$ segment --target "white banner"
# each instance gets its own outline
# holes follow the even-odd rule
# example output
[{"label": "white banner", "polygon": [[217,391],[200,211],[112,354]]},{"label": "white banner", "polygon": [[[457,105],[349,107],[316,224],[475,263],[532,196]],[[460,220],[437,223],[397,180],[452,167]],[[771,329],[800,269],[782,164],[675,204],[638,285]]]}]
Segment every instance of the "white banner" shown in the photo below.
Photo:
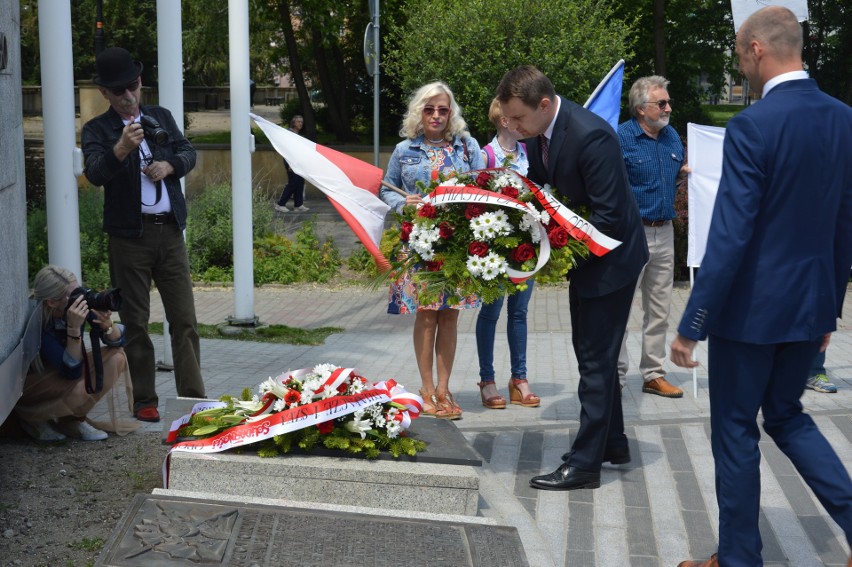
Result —
[{"label": "white banner", "polygon": [[705,251],[714,203],[722,171],[723,144],[725,132],[724,128],[688,123],[687,130],[688,158],[690,169],[688,188],[688,208],[689,214],[687,267],[699,267]]}]

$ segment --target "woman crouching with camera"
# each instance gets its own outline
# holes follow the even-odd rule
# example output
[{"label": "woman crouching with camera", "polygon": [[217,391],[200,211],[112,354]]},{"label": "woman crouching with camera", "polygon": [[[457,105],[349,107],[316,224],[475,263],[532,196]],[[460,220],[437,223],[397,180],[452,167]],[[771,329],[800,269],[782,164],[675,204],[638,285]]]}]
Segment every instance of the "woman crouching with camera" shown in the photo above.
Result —
[{"label": "woman crouching with camera", "polygon": [[[87,414],[98,401],[113,388],[119,377],[124,377],[126,392],[130,383],[124,349],[124,326],[112,323],[111,312],[90,310],[84,293],[80,293],[75,274],[61,267],[49,265],[39,271],[34,280],[30,298],[38,302],[36,309],[41,310],[41,345],[26,377],[22,395],[14,408],[22,427],[35,440],[45,442],[60,441],[68,437],[89,441],[103,440],[108,436],[103,428],[123,435],[133,429],[133,424],[119,423],[115,416],[115,401],[110,397],[110,422],[93,425],[86,421]],[[95,360],[92,352],[86,354],[83,336],[86,320],[101,338],[100,357],[102,361],[102,386],[98,391]]]}]

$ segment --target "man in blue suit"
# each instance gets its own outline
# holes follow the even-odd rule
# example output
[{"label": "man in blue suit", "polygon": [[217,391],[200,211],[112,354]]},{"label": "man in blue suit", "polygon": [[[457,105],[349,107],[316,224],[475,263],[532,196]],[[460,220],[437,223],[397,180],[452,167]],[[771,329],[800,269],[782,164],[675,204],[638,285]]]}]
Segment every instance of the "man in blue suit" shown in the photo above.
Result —
[{"label": "man in blue suit", "polygon": [[638,207],[633,197],[615,131],[607,122],[590,111],[557,95],[551,81],[539,70],[531,66],[522,66],[506,73],[497,88],[496,97],[512,129],[527,137],[530,179],[542,185],[548,183],[557,189],[570,207],[588,207],[590,223],[603,233],[623,243],[602,257],[590,256],[570,272],[569,304],[571,313],[572,339],[580,374],[578,393],[581,404],[580,425],[570,451],[563,456],[563,463],[553,473],[532,478],[530,483],[535,489],[566,490],[599,487],[601,462],[627,463],[630,457],[624,429],[620,389],[618,385],[617,362],[638,276],[648,258],[648,251]]},{"label": "man in blue suit", "polygon": [[852,260],[852,109],[822,92],[802,69],[802,30],[793,13],[784,7],[767,7],[753,14],[738,31],[736,48],[741,70],[763,98],[730,120],[725,137],[722,175],[714,208],[706,252],[696,282],[671,349],[671,360],[681,367],[696,367],[692,355],[696,342],[710,336],[708,365],[713,449],[719,517],[719,552],[708,561],[684,561],[680,566],[762,566],[759,528],[760,484],[757,413],[762,409],[765,431],[785,453],[828,512],[852,542],[852,483],[841,461],[799,402],[815,353],[825,349],[841,312]]}]

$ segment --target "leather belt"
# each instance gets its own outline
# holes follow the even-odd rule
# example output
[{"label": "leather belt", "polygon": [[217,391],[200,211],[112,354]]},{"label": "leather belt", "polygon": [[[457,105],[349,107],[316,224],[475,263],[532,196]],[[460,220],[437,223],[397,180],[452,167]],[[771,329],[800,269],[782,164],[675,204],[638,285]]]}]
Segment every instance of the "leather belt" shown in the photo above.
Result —
[{"label": "leather belt", "polygon": [[148,214],[142,213],[142,219],[143,223],[159,225],[177,223],[176,219],[172,211],[167,213],[153,214]]},{"label": "leather belt", "polygon": [[643,218],[642,221],[644,226],[653,227],[659,227],[663,226],[669,222],[671,221],[667,220],[660,220],[654,221],[648,220]]}]

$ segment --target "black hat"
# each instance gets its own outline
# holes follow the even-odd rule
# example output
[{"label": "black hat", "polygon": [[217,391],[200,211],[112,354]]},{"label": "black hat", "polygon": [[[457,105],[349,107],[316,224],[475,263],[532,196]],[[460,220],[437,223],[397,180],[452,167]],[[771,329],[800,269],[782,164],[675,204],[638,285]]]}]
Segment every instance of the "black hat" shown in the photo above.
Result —
[{"label": "black hat", "polygon": [[95,66],[96,73],[93,78],[94,83],[107,88],[114,88],[124,86],[140,76],[143,69],[142,62],[134,61],[128,51],[119,47],[112,47],[104,50],[96,56]]}]

